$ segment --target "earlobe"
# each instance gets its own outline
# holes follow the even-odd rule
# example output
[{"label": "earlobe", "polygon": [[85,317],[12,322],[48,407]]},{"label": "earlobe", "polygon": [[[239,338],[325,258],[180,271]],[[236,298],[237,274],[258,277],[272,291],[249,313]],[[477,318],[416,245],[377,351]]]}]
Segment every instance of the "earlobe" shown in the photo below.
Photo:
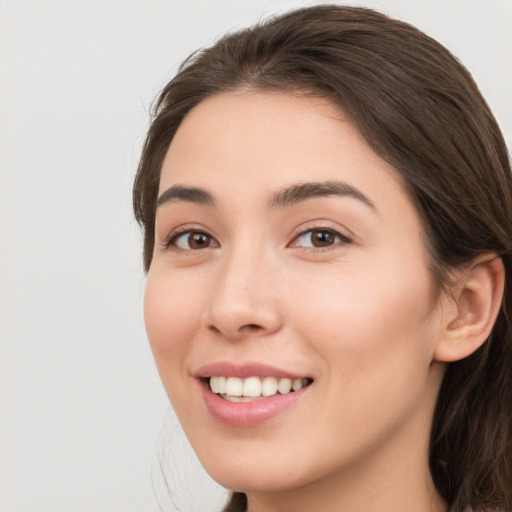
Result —
[{"label": "earlobe", "polygon": [[450,309],[450,314],[444,321],[442,325],[442,332],[435,346],[434,359],[443,362],[451,362],[465,358],[477,350],[487,339],[493,327],[499,312],[503,296],[505,273],[502,259],[495,254],[485,254],[478,257],[464,273],[455,290],[455,307]]}]

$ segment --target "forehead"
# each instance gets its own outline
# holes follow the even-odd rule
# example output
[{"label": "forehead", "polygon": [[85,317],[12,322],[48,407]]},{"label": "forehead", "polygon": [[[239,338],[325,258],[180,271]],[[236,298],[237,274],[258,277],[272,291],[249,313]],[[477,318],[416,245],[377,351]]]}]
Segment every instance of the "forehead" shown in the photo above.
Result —
[{"label": "forehead", "polygon": [[240,196],[266,194],[297,183],[342,180],[365,191],[365,195],[377,197],[391,194],[397,200],[407,201],[396,170],[374,153],[353,123],[346,117],[341,109],[326,99],[282,93],[237,92],[210,97],[195,107],[182,122],[169,148],[162,168],[160,192],[176,184],[199,186],[217,193],[226,192]]}]

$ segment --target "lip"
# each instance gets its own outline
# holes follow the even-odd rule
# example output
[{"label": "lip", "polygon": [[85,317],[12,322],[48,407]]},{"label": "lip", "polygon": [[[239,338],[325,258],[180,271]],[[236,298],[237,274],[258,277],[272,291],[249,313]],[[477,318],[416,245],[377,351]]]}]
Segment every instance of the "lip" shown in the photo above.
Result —
[{"label": "lip", "polygon": [[298,402],[308,391],[311,385],[303,388],[301,390],[281,395],[277,395],[251,402],[231,402],[223,399],[211,391],[207,382],[203,380],[200,383],[201,389],[206,406],[211,416],[216,420],[226,425],[236,427],[253,427],[270,420],[276,417]]},{"label": "lip", "polygon": [[204,365],[194,374],[198,380],[204,401],[211,416],[220,423],[234,427],[253,427],[274,419],[301,400],[308,392],[312,384],[300,390],[281,395],[279,394],[250,402],[231,402],[223,399],[211,390],[205,378],[212,376],[220,376],[246,378],[254,376],[263,377],[272,376],[278,378],[298,379],[307,377],[286,370],[258,363],[251,363],[239,365],[224,361]]},{"label": "lip", "polygon": [[293,379],[309,378],[309,375],[302,375],[272,366],[254,362],[243,364],[236,364],[226,361],[219,361],[202,366],[198,371],[194,373],[194,376],[202,379],[213,376],[220,376],[246,378],[255,376],[264,377],[288,378]]}]

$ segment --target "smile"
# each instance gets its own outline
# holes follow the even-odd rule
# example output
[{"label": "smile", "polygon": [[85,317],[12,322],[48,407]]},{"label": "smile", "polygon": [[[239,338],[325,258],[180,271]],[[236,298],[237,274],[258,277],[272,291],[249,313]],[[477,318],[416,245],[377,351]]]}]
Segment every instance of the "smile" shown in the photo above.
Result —
[{"label": "smile", "polygon": [[243,364],[236,364],[226,361],[218,361],[201,367],[193,373],[204,401],[208,414],[218,422],[227,426],[238,428],[256,427],[261,424],[275,419],[286,411],[299,406],[311,392],[315,380],[309,376],[280,368],[254,362],[247,362]]},{"label": "smile", "polygon": [[263,377],[252,376],[244,379],[236,377],[218,376],[211,376],[208,380],[209,386],[212,392],[231,402],[249,402],[274,396],[278,394],[285,395],[292,392],[296,392],[311,384],[312,380],[307,378],[298,378],[294,379],[286,378],[280,378],[271,376]]}]

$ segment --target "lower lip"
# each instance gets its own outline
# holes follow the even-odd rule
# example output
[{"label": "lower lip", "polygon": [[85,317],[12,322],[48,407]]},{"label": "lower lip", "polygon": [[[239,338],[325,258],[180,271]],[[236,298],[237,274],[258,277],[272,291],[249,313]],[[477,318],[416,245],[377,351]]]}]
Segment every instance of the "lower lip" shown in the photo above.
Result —
[{"label": "lower lip", "polygon": [[300,400],[312,385],[305,387],[300,390],[281,395],[280,394],[270,397],[249,402],[230,402],[213,393],[207,383],[202,380],[201,387],[206,405],[210,413],[216,420],[229,426],[244,427],[251,427],[273,419],[289,408]]}]

